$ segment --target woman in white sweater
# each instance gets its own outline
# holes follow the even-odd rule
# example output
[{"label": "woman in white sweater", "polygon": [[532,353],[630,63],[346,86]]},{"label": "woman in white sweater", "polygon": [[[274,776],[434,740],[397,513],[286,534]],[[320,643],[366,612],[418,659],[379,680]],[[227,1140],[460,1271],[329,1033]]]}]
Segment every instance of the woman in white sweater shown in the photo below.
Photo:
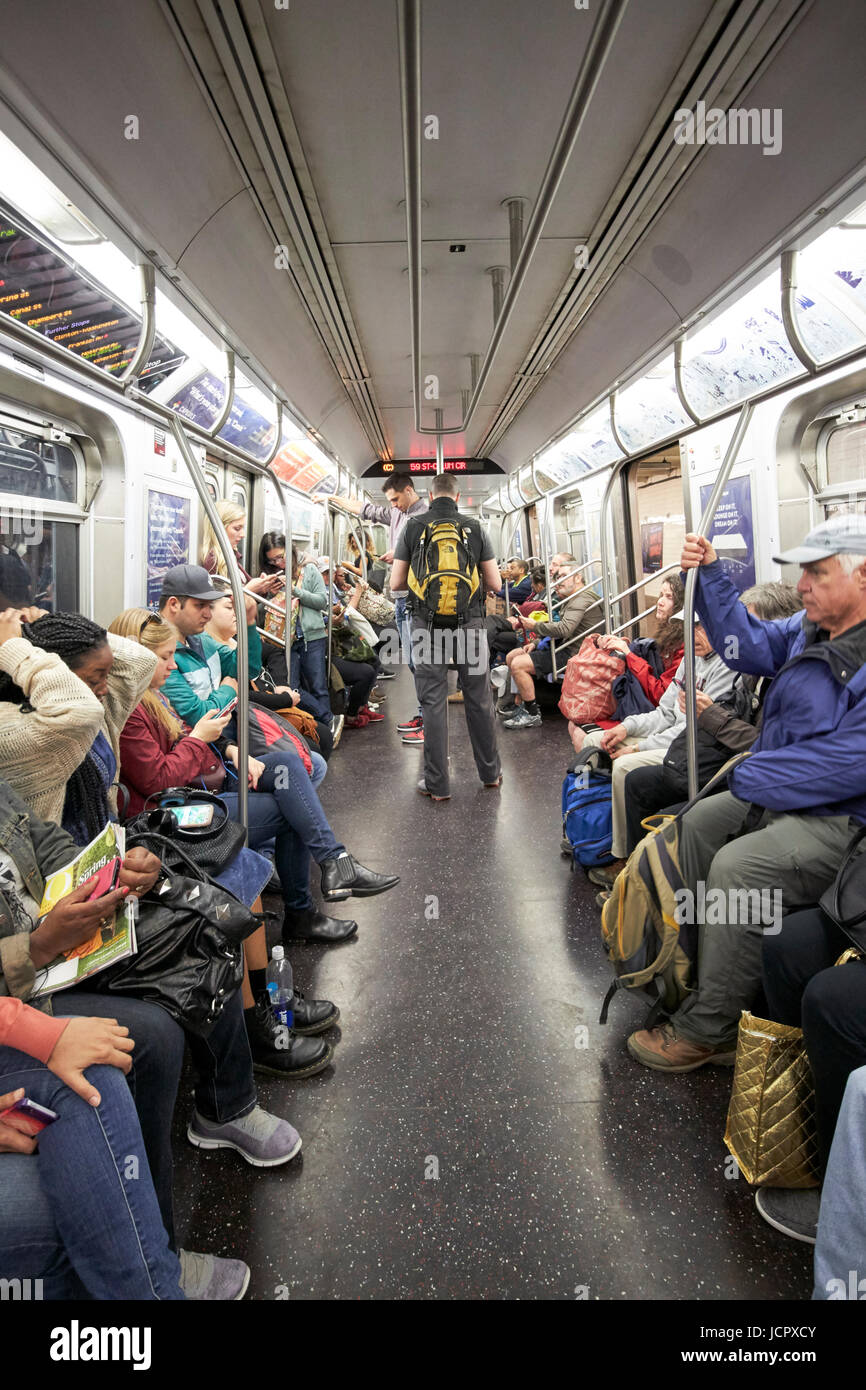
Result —
[{"label": "woman in white sweater", "polygon": [[109,633],[82,615],[8,609],[0,614],[0,763],[5,778],[40,818],[62,824],[79,844],[87,843],[116,812],[116,781],[119,734],[150,682],[157,660],[146,648]]}]

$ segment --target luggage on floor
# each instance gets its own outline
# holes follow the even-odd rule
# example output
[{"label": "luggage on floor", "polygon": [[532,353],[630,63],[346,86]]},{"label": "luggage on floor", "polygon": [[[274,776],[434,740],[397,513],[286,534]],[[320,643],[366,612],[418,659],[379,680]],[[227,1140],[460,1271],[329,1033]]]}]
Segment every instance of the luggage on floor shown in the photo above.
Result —
[{"label": "luggage on floor", "polygon": [[563,836],[572,847],[573,860],[587,868],[612,863],[611,845],[612,837],[612,763],[609,755],[600,749],[594,748],[578,755],[566,774],[562,789]]}]

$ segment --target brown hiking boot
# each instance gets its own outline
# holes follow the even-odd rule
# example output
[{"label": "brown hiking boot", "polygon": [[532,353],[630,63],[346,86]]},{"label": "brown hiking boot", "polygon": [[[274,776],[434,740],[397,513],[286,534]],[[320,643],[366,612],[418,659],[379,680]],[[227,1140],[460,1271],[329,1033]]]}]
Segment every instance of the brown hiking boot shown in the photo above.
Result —
[{"label": "brown hiking boot", "polygon": [[735,1059],[735,1048],[714,1049],[700,1046],[678,1036],[672,1023],[667,1023],[649,1030],[639,1030],[628,1037],[628,1048],[633,1057],[647,1067],[668,1072],[687,1072],[708,1064],[732,1066]]}]

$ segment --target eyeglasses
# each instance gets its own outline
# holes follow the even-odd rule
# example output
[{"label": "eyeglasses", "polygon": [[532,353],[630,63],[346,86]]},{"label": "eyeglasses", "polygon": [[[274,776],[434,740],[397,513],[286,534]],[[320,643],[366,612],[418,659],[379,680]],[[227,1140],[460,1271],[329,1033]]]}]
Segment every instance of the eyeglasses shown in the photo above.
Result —
[{"label": "eyeglasses", "polygon": [[140,626],[138,634],[139,639],[141,638],[145,630],[150,624],[159,623],[162,621],[158,614],[149,614]]}]

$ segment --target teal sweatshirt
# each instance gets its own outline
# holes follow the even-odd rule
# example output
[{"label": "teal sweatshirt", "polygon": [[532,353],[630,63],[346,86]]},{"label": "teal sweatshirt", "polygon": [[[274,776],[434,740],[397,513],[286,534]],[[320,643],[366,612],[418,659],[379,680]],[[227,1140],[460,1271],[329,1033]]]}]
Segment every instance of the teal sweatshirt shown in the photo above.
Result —
[{"label": "teal sweatshirt", "polygon": [[[190,638],[191,646],[179,641],[176,646],[175,659],[178,669],[170,673],[162,691],[179,716],[191,726],[208,713],[222,708],[234,698],[235,693],[230,686],[220,686],[224,676],[237,677],[237,650],[218,642],[206,633]],[[247,627],[249,680],[256,678],[262,669],[261,641],[255,625]]]}]

